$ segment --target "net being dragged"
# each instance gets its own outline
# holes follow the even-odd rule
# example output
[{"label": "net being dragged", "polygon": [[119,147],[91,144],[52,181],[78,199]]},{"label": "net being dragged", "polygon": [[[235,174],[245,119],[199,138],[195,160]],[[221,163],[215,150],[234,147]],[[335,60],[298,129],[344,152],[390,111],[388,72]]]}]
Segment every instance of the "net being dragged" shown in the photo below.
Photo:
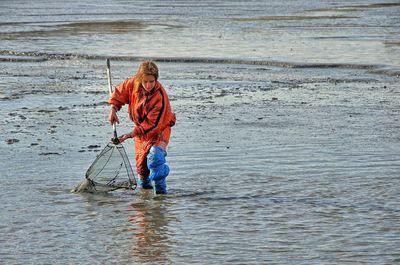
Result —
[{"label": "net being dragged", "polygon": [[136,189],[137,183],[132,170],[128,157],[122,144],[115,144],[111,142],[106,145],[106,146],[96,158],[89,168],[86,173],[86,179],[73,190],[75,192],[106,192],[121,189],[129,189],[133,190]]}]

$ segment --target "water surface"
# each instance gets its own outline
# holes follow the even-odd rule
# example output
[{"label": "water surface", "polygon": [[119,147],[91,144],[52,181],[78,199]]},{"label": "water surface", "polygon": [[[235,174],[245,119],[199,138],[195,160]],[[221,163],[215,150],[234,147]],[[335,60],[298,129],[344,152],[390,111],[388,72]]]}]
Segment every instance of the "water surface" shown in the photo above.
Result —
[{"label": "water surface", "polygon": [[[399,6],[397,2],[343,1],[297,1],[289,5],[281,1],[252,1],[244,3],[233,1],[134,1],[103,2],[95,1],[36,1],[33,8],[24,1],[1,1],[0,82],[0,171],[2,207],[0,211],[0,257],[5,264],[222,264],[395,264],[400,262],[400,208],[398,183],[400,162],[400,90],[398,85],[399,49],[398,42]],[[69,191],[83,179],[86,170],[111,137],[112,129],[107,123],[107,83],[105,65],[105,57],[111,57],[113,81],[116,85],[134,72],[142,57],[157,59],[160,70],[160,80],[167,89],[178,121],[173,131],[167,159],[171,167],[171,174],[168,178],[169,192],[168,196],[155,196],[151,191],[115,192],[108,194],[74,194]],[[122,124],[117,127],[120,134],[132,129],[124,108],[120,114]],[[124,146],[133,159],[133,143],[127,141]]]}]

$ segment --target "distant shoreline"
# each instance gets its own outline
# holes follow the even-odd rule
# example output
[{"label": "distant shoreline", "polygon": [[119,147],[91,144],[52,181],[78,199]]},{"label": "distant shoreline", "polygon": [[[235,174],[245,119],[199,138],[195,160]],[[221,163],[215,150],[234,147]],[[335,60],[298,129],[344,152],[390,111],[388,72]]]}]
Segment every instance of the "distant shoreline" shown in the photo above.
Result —
[{"label": "distant shoreline", "polygon": [[344,69],[367,70],[371,73],[391,76],[400,77],[400,66],[366,64],[348,63],[336,63],[332,62],[328,63],[306,62],[289,62],[270,60],[256,60],[246,59],[202,57],[169,57],[147,56],[117,56],[95,55],[72,53],[51,53],[27,51],[28,52],[20,52],[8,50],[0,50],[0,62],[41,62],[49,60],[67,60],[74,59],[103,60],[110,59],[114,61],[134,61],[151,60],[159,62],[182,63],[216,64],[228,64],[251,65],[270,66],[284,68],[333,68]]}]

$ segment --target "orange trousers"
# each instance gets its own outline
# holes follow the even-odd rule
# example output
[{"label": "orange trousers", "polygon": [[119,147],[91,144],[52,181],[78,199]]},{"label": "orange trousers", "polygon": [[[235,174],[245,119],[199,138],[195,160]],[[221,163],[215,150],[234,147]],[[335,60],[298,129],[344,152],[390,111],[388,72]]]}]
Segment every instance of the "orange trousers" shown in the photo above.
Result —
[{"label": "orange trousers", "polygon": [[136,167],[137,173],[140,177],[140,178],[144,179],[148,177],[150,173],[150,171],[147,165],[147,156],[152,146],[161,146],[165,151],[169,142],[171,131],[171,127],[168,126],[163,130],[158,139],[154,140],[154,139],[147,140],[144,136],[143,138],[135,137],[135,153]]}]

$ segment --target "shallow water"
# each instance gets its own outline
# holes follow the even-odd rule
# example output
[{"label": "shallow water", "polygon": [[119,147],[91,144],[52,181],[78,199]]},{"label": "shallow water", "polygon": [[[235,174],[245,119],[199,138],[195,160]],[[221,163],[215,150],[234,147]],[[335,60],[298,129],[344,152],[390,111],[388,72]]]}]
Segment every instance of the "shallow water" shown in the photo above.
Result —
[{"label": "shallow water", "polygon": [[[356,1],[346,3],[331,1],[315,4],[300,2],[289,8],[273,1],[266,9],[264,2],[251,1],[245,8],[239,2],[144,2],[136,12],[128,12],[128,2],[100,6],[77,2],[51,4],[42,0],[28,13],[23,1],[3,1],[1,10],[2,22],[0,30],[8,32],[0,43],[4,60],[0,60],[0,89],[1,163],[0,258],[6,264],[189,264],[395,264],[400,262],[400,208],[398,183],[400,168],[400,90],[397,77],[390,74],[396,71],[398,53],[387,55],[375,40],[358,38],[351,33],[360,29],[351,26],[341,27],[337,25],[352,18],[333,18],[326,21],[323,16],[358,16],[366,32],[389,41],[390,36],[372,26],[367,14],[373,14],[390,25],[396,20],[397,4],[387,5]],[[111,137],[112,129],[107,123],[107,83],[104,58],[109,55],[117,57],[111,61],[114,84],[124,80],[137,66],[137,52],[141,56],[178,57],[171,62],[160,60],[160,80],[168,90],[172,106],[178,117],[168,152],[171,174],[168,178],[169,192],[168,196],[154,196],[150,191],[116,192],[108,194],[74,194],[69,191],[83,179],[86,170]],[[310,34],[321,35],[315,28],[346,36],[329,43],[335,51],[341,45],[345,56],[333,60],[316,42],[291,34],[300,29]],[[320,47],[315,53],[296,51],[293,57],[285,53],[294,39],[306,47]],[[349,42],[370,46],[377,54],[366,58],[363,53],[348,46]],[[131,126],[123,109],[118,132],[128,132]],[[253,48],[259,45],[273,42],[282,43],[282,50],[268,46],[268,53]],[[276,40],[265,39],[250,28],[274,32]],[[145,46],[149,33],[165,47]],[[230,37],[238,44],[223,50]],[[320,17],[308,20],[301,18],[309,12]],[[313,57],[322,64],[305,67]],[[132,142],[124,144],[128,153],[133,154]],[[249,33],[245,41],[242,33],[248,29]],[[124,38],[118,46],[114,40]],[[130,17],[130,23],[119,23]],[[143,38],[136,38],[135,31]],[[104,30],[95,27],[99,23]]]},{"label": "shallow water", "polygon": [[107,1],[51,1],[45,0],[35,1],[34,9],[24,1],[2,1],[0,14],[2,19],[0,25],[1,38],[0,49],[7,52],[43,52],[63,54],[68,53],[111,56],[217,58],[262,60],[267,61],[294,62],[301,64],[318,63],[364,64],[399,71],[400,51],[399,43],[400,27],[400,3],[381,1],[298,1],[287,3],[283,1],[188,1],[120,1],[114,4]]},{"label": "shallow water", "polygon": [[[102,102],[107,98],[103,61],[55,60],[39,63],[4,63],[11,74],[5,81],[29,68],[28,80],[32,80],[29,86],[39,86],[16,97],[8,93],[1,103],[2,138],[20,140],[12,144],[1,141],[2,180],[1,255],[8,263],[58,263],[60,259],[73,263],[172,263],[221,263],[336,264],[344,263],[391,264],[399,261],[400,228],[398,222],[400,211],[398,182],[399,162],[399,90],[397,79],[358,71],[331,69],[309,70],[237,65],[187,64],[161,63],[163,83],[167,86],[179,121],[174,129],[168,157],[172,172],[168,182],[170,194],[159,198],[147,191],[117,192],[107,195],[79,195],[68,192],[79,182],[98,151],[105,145],[111,134],[111,129],[106,123],[107,107]],[[116,80],[125,76],[131,62],[113,62]],[[129,131],[127,116],[120,114],[125,121],[118,128],[120,132]],[[87,78],[74,79],[77,69]],[[125,143],[127,152],[133,153],[131,143]],[[40,84],[32,75],[44,77]]]}]

